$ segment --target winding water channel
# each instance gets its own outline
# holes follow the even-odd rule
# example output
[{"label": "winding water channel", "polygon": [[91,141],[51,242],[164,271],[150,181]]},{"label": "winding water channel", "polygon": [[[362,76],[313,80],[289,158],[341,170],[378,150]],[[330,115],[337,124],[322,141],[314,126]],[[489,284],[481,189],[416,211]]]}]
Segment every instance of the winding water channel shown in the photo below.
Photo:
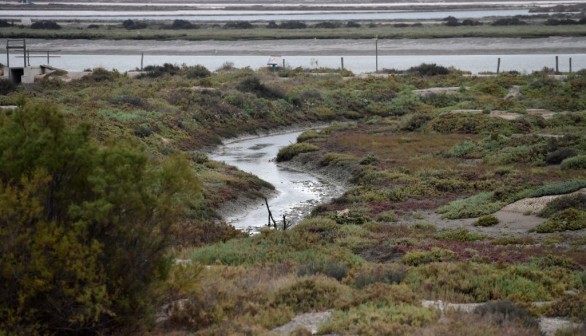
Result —
[{"label": "winding water channel", "polygon": [[[343,187],[306,172],[293,170],[277,164],[274,160],[279,149],[290,144],[295,143],[300,131],[258,137],[250,139],[229,142],[218,148],[210,155],[211,159],[224,162],[259,177],[275,186],[276,190],[275,196],[269,199],[269,205],[275,219],[282,225],[282,215],[286,216],[288,222],[296,223],[310,212],[313,207],[334,197],[341,195],[343,191]],[[252,233],[258,232],[262,227],[268,225],[268,213],[263,200],[258,200],[248,207],[238,212],[226,215],[225,220],[239,229]]]}]

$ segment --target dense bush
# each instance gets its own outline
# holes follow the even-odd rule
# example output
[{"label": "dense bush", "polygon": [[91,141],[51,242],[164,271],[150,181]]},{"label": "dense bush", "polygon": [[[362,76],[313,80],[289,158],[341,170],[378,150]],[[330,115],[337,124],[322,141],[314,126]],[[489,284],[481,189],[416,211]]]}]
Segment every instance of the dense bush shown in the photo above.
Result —
[{"label": "dense bush", "polygon": [[291,20],[293,21],[286,21],[282,22],[279,26],[279,28],[284,29],[303,29],[307,28],[307,26],[304,22]]},{"label": "dense bush", "polygon": [[5,95],[16,90],[18,88],[17,87],[10,79],[6,79],[2,78],[1,80],[0,78],[0,94]]},{"label": "dense bush", "polygon": [[153,78],[159,77],[165,75],[175,75],[179,73],[181,69],[176,65],[175,65],[168,63],[164,63],[163,66],[157,65],[151,65],[144,67],[144,72],[145,70],[146,74],[142,76]]},{"label": "dense bush", "polygon": [[340,26],[340,24],[336,22],[331,22],[325,21],[327,22],[321,22],[314,25],[314,28],[323,28],[328,29],[339,28]]},{"label": "dense bush", "polygon": [[12,25],[11,23],[6,20],[0,20],[0,28],[9,27],[13,26]]},{"label": "dense bush", "polygon": [[406,131],[414,131],[419,129],[427,123],[432,117],[427,114],[419,113],[412,113],[414,114],[409,114],[402,117],[399,124],[399,129]]},{"label": "dense bush", "polygon": [[199,28],[199,26],[189,21],[185,20],[175,19],[169,28],[172,29],[195,29]]},{"label": "dense bush", "polygon": [[550,217],[547,221],[541,224],[536,227],[536,231],[539,233],[543,233],[558,232],[569,230],[578,230],[586,228],[586,211],[581,211],[573,208],[569,208],[556,213]]},{"label": "dense bush", "polygon": [[500,26],[519,25],[524,25],[528,24],[524,21],[523,21],[516,17],[512,17],[514,18],[503,18],[495,20],[492,24],[494,26]]},{"label": "dense bush", "polygon": [[182,216],[198,188],[186,161],[176,157],[152,167],[143,153],[120,140],[117,145],[99,148],[89,140],[90,129],[86,125],[67,129],[65,120],[55,107],[47,104],[26,104],[22,109],[0,114],[0,237],[0,283],[0,333],[31,334],[77,333],[94,334],[107,327],[136,323],[152,307],[152,285],[164,278],[169,265],[165,250],[171,225]]},{"label": "dense bush", "polygon": [[412,73],[421,75],[422,76],[427,76],[446,75],[450,73],[449,69],[443,66],[440,66],[434,63],[430,64],[423,63],[422,65],[412,67],[407,70],[408,73]]},{"label": "dense bush", "polygon": [[226,29],[251,29],[255,27],[249,22],[247,21],[231,21],[226,23],[225,23],[223,27]]},{"label": "dense bush", "polygon": [[573,208],[579,210],[586,210],[586,194],[582,193],[578,193],[578,194],[563,196],[557,198],[548,203],[545,207],[539,214],[539,216],[547,218],[555,213],[566,209]]},{"label": "dense bush", "polygon": [[350,273],[348,282],[352,283],[356,288],[363,288],[376,283],[393,284],[399,284],[405,278],[407,271],[406,267],[398,264],[375,264],[373,265],[368,265],[355,270]]},{"label": "dense bush", "polygon": [[434,248],[430,251],[419,251],[417,250],[409,252],[403,256],[402,261],[404,264],[412,266],[418,266],[424,264],[435,262],[441,262],[452,261],[457,259],[456,255],[453,251],[445,249],[439,248]]},{"label": "dense bush", "polygon": [[346,23],[346,27],[351,28],[360,28],[361,26],[362,25],[357,22],[353,21],[349,21]]},{"label": "dense bush", "polygon": [[547,25],[554,25],[552,26],[561,25],[572,25],[580,23],[578,22],[580,21],[569,19],[559,19],[549,18],[551,19],[547,19],[544,24]]},{"label": "dense bush", "polygon": [[265,84],[261,83],[258,77],[254,76],[247,76],[237,84],[236,88],[242,92],[250,92],[255,94],[259,97],[270,99],[275,99],[284,98],[284,93],[274,88],[266,86]]},{"label": "dense bush", "polygon": [[122,21],[122,27],[129,30],[143,29],[147,27],[147,25],[145,22],[141,21],[137,21],[129,19]]},{"label": "dense bush", "polygon": [[560,166],[562,170],[577,169],[586,169],[586,155],[580,155],[572,157],[566,159],[562,161],[561,166]]},{"label": "dense bush", "polygon": [[200,78],[205,78],[211,76],[211,73],[205,66],[201,65],[197,65],[190,67],[187,69],[187,73],[186,77],[191,79]]},{"label": "dense bush", "polygon": [[61,26],[57,23],[53,21],[47,20],[42,20],[32,23],[31,28],[32,29],[45,29],[56,30],[61,28]]},{"label": "dense bush", "polygon": [[559,164],[566,159],[577,155],[577,151],[575,149],[571,148],[560,148],[546,155],[545,159],[544,159],[546,163],[551,164]]},{"label": "dense bush", "polygon": [[519,307],[509,300],[504,300],[500,301],[492,301],[477,307],[473,312],[482,316],[489,315],[499,324],[503,324],[507,322],[521,322],[526,327],[533,328],[537,328],[538,324],[535,318],[523,308]]}]

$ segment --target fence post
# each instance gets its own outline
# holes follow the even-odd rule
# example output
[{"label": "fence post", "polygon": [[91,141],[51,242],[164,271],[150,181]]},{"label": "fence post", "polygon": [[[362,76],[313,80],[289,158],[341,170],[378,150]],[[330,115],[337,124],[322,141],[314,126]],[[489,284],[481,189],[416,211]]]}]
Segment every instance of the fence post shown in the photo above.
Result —
[{"label": "fence post", "polygon": [[345,58],[341,57],[341,70],[344,70],[344,59]]},{"label": "fence post", "polygon": [[499,56],[497,63],[497,74],[501,73],[500,72],[501,59]]},{"label": "fence post", "polygon": [[572,73],[572,59],[570,56],[569,61],[569,73]]},{"label": "fence post", "polygon": [[141,52],[141,65],[140,70],[143,71],[143,66],[144,56],[144,52]]},{"label": "fence post", "polygon": [[555,62],[556,66],[555,69],[556,73],[559,73],[559,64],[558,60],[559,62],[558,56],[555,57]]}]

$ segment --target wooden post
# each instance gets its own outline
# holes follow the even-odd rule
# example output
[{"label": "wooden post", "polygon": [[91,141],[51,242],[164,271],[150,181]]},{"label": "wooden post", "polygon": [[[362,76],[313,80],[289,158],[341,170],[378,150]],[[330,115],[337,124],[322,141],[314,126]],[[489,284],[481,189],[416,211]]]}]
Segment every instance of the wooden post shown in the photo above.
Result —
[{"label": "wooden post", "polygon": [[344,59],[345,58],[341,57],[341,70],[344,70]]},{"label": "wooden post", "polygon": [[27,64],[27,58],[26,60],[27,52],[26,45],[26,41],[27,40],[23,39],[23,50],[24,64],[24,68],[26,68]]},{"label": "wooden post", "polygon": [[50,62],[50,51],[47,51],[47,63],[49,66]]},{"label": "wooden post", "polygon": [[555,59],[555,69],[556,73],[559,73],[559,67],[558,56],[556,56]]},{"label": "wooden post", "polygon": [[283,66],[284,69],[285,67],[285,59],[282,60]]},{"label": "wooden post", "polygon": [[287,228],[286,216],[284,214],[283,216],[283,230],[284,232]]},{"label": "wooden post", "polygon": [[500,72],[501,59],[499,56],[497,63],[497,74],[501,73]]},{"label": "wooden post", "polygon": [[141,55],[141,66],[140,68],[142,72],[143,70],[143,66],[144,56],[144,52],[142,52]]},{"label": "wooden post", "polygon": [[570,56],[569,61],[569,73],[572,73],[572,59]]},{"label": "wooden post", "polygon": [[375,60],[376,64],[375,65],[375,72],[378,73],[378,34],[375,39]]}]

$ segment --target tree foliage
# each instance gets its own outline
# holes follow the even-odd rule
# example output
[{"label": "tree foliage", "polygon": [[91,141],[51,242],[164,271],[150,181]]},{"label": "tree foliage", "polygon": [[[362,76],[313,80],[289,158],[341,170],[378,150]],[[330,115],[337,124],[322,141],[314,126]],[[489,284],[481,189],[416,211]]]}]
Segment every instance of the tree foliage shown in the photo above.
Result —
[{"label": "tree foliage", "polygon": [[18,110],[0,113],[0,284],[0,333],[7,332],[18,334],[89,334],[115,326],[125,325],[143,315],[151,303],[149,289],[166,275],[169,263],[165,250],[171,225],[187,213],[199,188],[187,161],[175,155],[157,165],[151,164],[143,153],[127,141],[120,141],[115,145],[99,147],[90,141],[90,128],[86,125],[67,127],[63,115],[51,104],[26,104]]}]

